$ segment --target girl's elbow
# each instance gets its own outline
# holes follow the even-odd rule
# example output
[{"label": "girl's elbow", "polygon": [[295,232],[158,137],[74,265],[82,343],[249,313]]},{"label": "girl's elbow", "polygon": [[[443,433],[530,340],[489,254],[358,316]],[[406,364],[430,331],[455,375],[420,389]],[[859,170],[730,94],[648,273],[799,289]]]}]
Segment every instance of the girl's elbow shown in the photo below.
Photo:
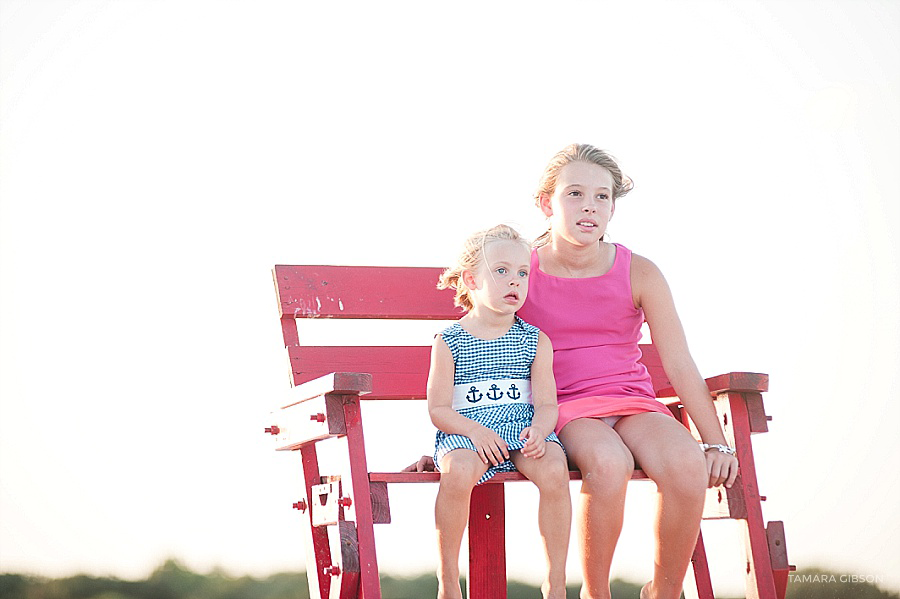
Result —
[{"label": "girl's elbow", "polygon": [[432,406],[434,407],[429,407],[428,411],[429,417],[432,423],[436,428],[441,429],[441,425],[445,422],[446,419],[444,415],[446,411],[446,408],[442,406]]}]

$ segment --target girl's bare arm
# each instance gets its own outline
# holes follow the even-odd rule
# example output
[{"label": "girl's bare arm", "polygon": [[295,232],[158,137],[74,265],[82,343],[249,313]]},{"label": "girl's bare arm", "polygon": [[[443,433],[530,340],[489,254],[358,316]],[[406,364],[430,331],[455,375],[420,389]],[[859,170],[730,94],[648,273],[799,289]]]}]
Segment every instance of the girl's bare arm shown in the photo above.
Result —
[{"label": "girl's bare arm", "polygon": [[[682,324],[677,314],[670,289],[663,275],[656,265],[649,260],[633,254],[632,267],[632,286],[636,306],[642,308],[651,331],[652,338],[661,358],[663,367],[678,396],[698,430],[703,441],[709,444],[727,444],[707,386],[690,354]],[[707,455],[711,486],[724,483],[730,487],[737,474],[737,461],[732,456],[711,450]]]},{"label": "girl's bare arm", "polygon": [[426,392],[429,414],[434,426],[445,433],[466,436],[472,441],[484,463],[498,464],[509,458],[507,443],[492,430],[456,412],[452,407],[455,367],[450,349],[439,335],[433,343],[430,367]]}]

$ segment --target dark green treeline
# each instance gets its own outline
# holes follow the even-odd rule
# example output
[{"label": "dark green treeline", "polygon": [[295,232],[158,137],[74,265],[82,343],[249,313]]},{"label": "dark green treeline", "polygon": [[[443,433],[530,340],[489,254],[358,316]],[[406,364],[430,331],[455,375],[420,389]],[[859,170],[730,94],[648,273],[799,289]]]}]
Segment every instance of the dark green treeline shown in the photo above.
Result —
[{"label": "dark green treeline", "polygon": [[[306,576],[302,573],[282,573],[260,579],[248,577],[232,577],[217,571],[207,574],[193,573],[175,560],[169,560],[154,571],[146,580],[136,581],[81,575],[67,578],[51,579],[13,574],[0,574],[0,599],[309,599]],[[900,595],[880,590],[874,583],[842,581],[840,575],[815,569],[797,572],[796,582],[789,585],[787,599],[900,599]],[[382,578],[382,594],[385,599],[429,599],[436,596],[437,585],[434,575],[425,575],[415,578],[395,578],[386,576]],[[614,579],[612,586],[612,599],[638,599],[640,585]],[[508,585],[508,599],[535,599],[540,597],[539,588],[512,581]],[[578,599],[578,587],[574,585],[568,589],[567,599]]]}]

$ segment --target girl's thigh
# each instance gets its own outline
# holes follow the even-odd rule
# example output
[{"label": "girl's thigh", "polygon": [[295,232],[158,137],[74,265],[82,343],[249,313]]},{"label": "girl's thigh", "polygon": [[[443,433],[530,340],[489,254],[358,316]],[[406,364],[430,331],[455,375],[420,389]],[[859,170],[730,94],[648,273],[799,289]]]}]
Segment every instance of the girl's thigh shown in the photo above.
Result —
[{"label": "girl's thigh", "polygon": [[560,439],[565,447],[571,465],[585,473],[609,468],[627,471],[629,478],[634,466],[634,460],[630,451],[617,431],[601,420],[592,418],[578,418],[565,425],[559,434]]},{"label": "girl's thigh", "polygon": [[705,459],[697,442],[686,427],[674,418],[661,413],[647,412],[623,417],[616,425],[615,430],[633,455],[639,467],[654,480],[669,474],[677,475],[679,471],[683,472],[692,467],[696,470],[705,469]]}]

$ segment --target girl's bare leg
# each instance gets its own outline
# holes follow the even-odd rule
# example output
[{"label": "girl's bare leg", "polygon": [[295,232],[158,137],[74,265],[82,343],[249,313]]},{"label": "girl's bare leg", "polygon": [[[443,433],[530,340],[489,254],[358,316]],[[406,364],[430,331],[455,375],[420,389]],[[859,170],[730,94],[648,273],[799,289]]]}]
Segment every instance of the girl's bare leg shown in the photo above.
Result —
[{"label": "girl's bare leg", "polygon": [[645,473],[656,482],[658,489],[658,507],[655,526],[657,540],[653,580],[642,589],[642,599],[679,599],[685,575],[699,532],[705,494],[709,478],[705,458],[696,441],[680,422],[661,413],[643,413],[624,417],[615,425],[617,431]]},{"label": "girl's bare leg", "polygon": [[566,599],[566,579],[565,568],[569,542],[572,515],[567,460],[562,448],[554,442],[547,442],[545,455],[536,459],[523,456],[520,451],[511,452],[511,459],[519,470],[538,487],[540,494],[538,515],[539,529],[542,537],[547,558],[548,575],[541,589],[544,599]]},{"label": "girl's bare leg", "polygon": [[441,476],[435,507],[435,521],[437,533],[439,554],[438,583],[438,599],[463,599],[459,583],[459,556],[462,539],[468,520],[471,491],[488,467],[481,460],[476,452],[468,449],[456,449],[445,455],[440,462]]},{"label": "girl's bare leg", "polygon": [[584,581],[581,592],[581,599],[610,599],[609,578],[610,568],[616,544],[622,527],[626,489],[634,468],[634,458],[617,433],[603,421],[597,419],[583,418],[568,423],[559,434],[568,455],[569,461],[582,472],[582,483],[577,512],[577,526],[582,548],[582,568]]}]

